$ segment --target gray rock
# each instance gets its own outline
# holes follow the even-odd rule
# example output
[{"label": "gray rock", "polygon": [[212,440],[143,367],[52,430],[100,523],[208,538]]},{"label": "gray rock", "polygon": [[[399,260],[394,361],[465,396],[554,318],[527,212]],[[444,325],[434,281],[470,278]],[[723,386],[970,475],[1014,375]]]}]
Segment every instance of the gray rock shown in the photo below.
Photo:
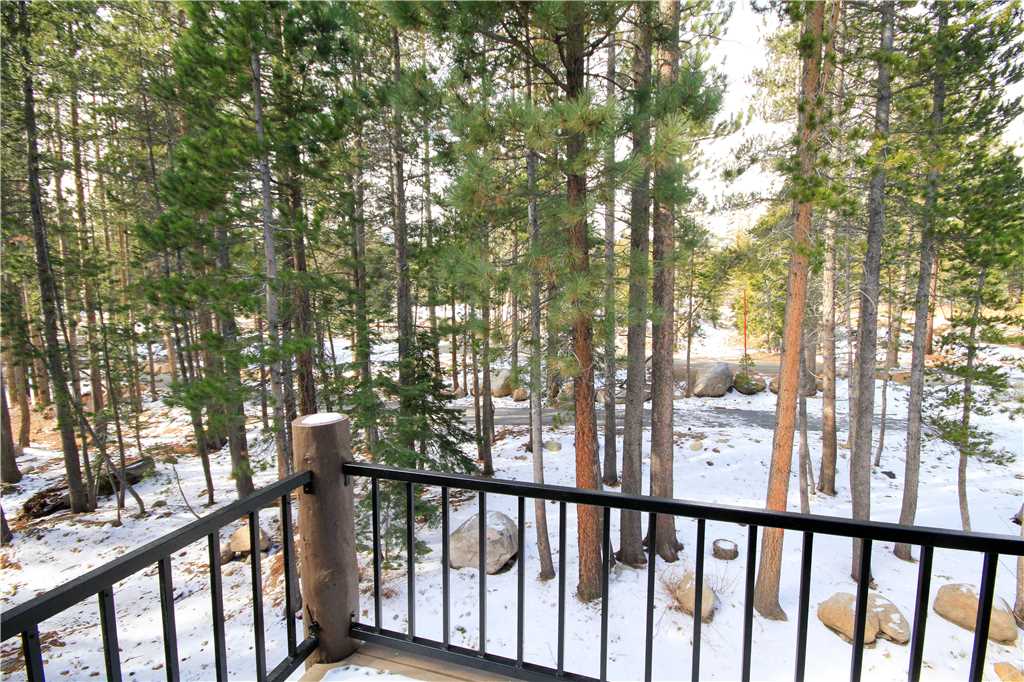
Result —
[{"label": "gray rock", "polygon": [[[486,570],[487,574],[495,574],[515,557],[518,551],[518,536],[516,523],[506,515],[500,512],[488,512],[485,532]],[[478,540],[479,524],[479,514],[474,514],[456,529],[450,536],[450,566],[457,569],[464,568],[479,568],[479,544]]]},{"label": "gray rock", "polygon": [[766,382],[762,377],[745,373],[741,371],[736,374],[733,381],[734,388],[740,393],[746,395],[753,395],[762,392],[766,389]]},{"label": "gray rock", "polygon": [[733,368],[729,363],[718,362],[698,372],[693,385],[693,395],[700,397],[723,397],[733,384]]}]

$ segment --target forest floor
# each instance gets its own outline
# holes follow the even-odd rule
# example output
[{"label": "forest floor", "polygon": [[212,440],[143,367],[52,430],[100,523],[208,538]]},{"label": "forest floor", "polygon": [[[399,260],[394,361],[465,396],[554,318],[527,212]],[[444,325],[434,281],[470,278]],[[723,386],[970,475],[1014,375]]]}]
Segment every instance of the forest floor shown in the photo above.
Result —
[{"label": "forest floor", "polygon": [[[2,502],[16,536],[12,545],[0,550],[0,607],[11,608],[194,519],[177,486],[198,513],[208,512],[202,468],[187,443],[190,426],[185,412],[149,402],[142,445],[157,461],[157,472],[136,487],[150,509],[146,518],[135,518],[131,499],[118,527],[113,497],[101,500],[100,509],[84,516],[62,513],[36,521],[18,517],[26,498],[62,478],[61,460],[45,423],[34,426],[33,445],[19,460],[25,479],[5,489]],[[676,450],[674,476],[676,497],[700,501],[763,508],[776,397],[768,392],[748,397],[731,392],[722,398],[692,398],[675,401]],[[717,597],[714,619],[703,627],[701,673],[704,679],[739,679],[746,528],[708,522],[706,573]],[[978,420],[995,435],[995,444],[1015,455],[1012,462],[969,461],[968,488],[974,530],[1015,535],[1020,529],[1009,520],[1021,505],[1024,452],[1021,425],[998,413]],[[175,604],[182,679],[207,680],[214,675],[206,546],[201,541],[174,555]],[[156,566],[115,585],[114,594],[124,676],[136,680],[159,679],[164,673]],[[851,592],[849,540],[820,536],[815,540],[807,671],[812,679],[846,677],[851,647],[814,617],[818,603],[839,591]],[[657,562],[653,674],[655,679],[689,678],[692,619],[675,608],[667,587],[693,566],[696,523],[679,518],[676,529],[684,548],[677,563]],[[104,676],[97,606],[91,599],[42,624],[43,653],[50,679],[84,679]],[[646,572],[617,564],[610,575],[609,678],[636,679],[643,673]],[[785,623],[754,617],[752,677],[759,680],[792,678],[800,556],[800,536],[786,535],[780,602],[791,618]],[[527,506],[525,658],[554,667],[558,581],[537,581],[538,563],[532,505]],[[601,603],[582,604],[573,595],[576,581],[575,508],[568,507],[566,669],[597,677]],[[889,425],[881,465],[872,472],[872,519],[896,522],[900,509],[907,388],[892,383],[889,393]],[[255,670],[248,561],[234,561],[223,567],[229,667],[232,679],[253,679]],[[923,455],[918,524],[958,529],[955,450],[944,444],[927,440]],[[427,548],[416,564],[416,635],[441,639],[441,530],[421,523],[415,535]],[[263,559],[264,613],[268,661],[272,665],[286,655],[278,512],[266,509],[260,521],[274,543]],[[923,662],[926,679],[964,679],[969,668],[972,634],[931,613]],[[516,641],[516,572],[488,576],[488,652],[514,657]],[[917,566],[895,559],[887,542],[875,546],[872,570],[879,590],[912,621]],[[451,570],[452,643],[477,646],[477,571]],[[493,457],[497,478],[531,480],[526,426],[501,426]],[[547,428],[545,441],[558,441],[561,450],[544,452],[547,483],[574,485],[573,433],[570,414],[558,429]],[[909,648],[881,640],[864,653],[866,679],[905,679]],[[941,550],[934,557],[933,590],[949,582],[979,583],[981,556]],[[403,632],[406,626],[406,582],[403,568],[386,571],[383,626]],[[257,406],[250,421],[250,450],[258,486],[276,478],[272,441],[261,433]],[[848,450],[840,450],[837,497],[812,496],[810,504],[813,513],[849,517]],[[226,448],[212,456],[217,507],[234,499]],[[997,604],[1013,602],[1017,566],[1010,557],[1000,557],[995,588]],[[0,648],[0,671],[5,679],[24,680],[16,639]],[[362,591],[360,621],[374,623],[369,555],[360,556]],[[1015,646],[989,644],[987,676],[996,662],[1024,660],[1020,638]],[[812,460],[820,456],[820,396],[808,400]],[[716,538],[729,538],[740,545],[740,558],[731,562],[710,558],[710,544]],[[475,496],[453,496],[451,522],[454,529],[476,512]],[[487,507],[515,518],[515,499],[491,495]],[[547,505],[552,547],[557,548],[558,505]],[[795,464],[789,492],[789,509],[799,510],[799,488]],[[840,422],[846,414],[846,381],[838,382]],[[525,405],[498,398],[498,410],[523,411]],[[331,679],[366,676],[366,670],[334,671]],[[618,514],[612,514],[612,539],[618,545]],[[649,459],[644,457],[644,489],[646,493]],[[220,532],[224,543],[238,523]]]}]

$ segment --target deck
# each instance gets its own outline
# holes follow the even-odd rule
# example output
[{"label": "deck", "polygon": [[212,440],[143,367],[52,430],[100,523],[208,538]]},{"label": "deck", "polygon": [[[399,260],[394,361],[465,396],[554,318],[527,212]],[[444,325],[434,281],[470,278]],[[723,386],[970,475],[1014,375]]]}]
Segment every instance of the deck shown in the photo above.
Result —
[{"label": "deck", "polygon": [[319,682],[332,670],[349,666],[368,668],[407,679],[435,682],[449,681],[472,682],[491,682],[508,679],[480,671],[399,651],[378,645],[366,643],[361,646],[357,652],[340,662],[328,664],[315,664],[308,668],[300,678],[300,682]]}]

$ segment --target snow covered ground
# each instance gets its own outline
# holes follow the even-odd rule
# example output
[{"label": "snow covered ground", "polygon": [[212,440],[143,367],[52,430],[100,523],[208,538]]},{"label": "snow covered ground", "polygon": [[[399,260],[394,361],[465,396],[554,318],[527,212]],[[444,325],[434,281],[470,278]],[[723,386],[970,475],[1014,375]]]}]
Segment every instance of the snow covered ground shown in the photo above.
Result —
[{"label": "snow covered ground", "polygon": [[[27,476],[2,501],[16,533],[13,545],[0,551],[0,606],[11,607],[189,522],[193,518],[179,494],[174,469],[192,506],[204,514],[205,488],[199,462],[181,444],[189,428],[186,414],[154,404],[144,446],[157,449],[157,474],[137,486],[151,510],[147,519],[133,518],[131,500],[122,526],[114,527],[113,498],[104,499],[97,513],[76,517],[66,513],[30,523],[13,520],[26,498],[60,477],[60,454],[40,448],[29,449],[19,462]],[[749,397],[730,392],[725,398],[676,400],[675,496],[704,502],[763,507],[776,398],[768,392]],[[706,571],[718,597],[714,621],[703,626],[701,674],[705,679],[732,680],[740,676],[746,529],[728,524],[708,523]],[[996,444],[1016,455],[1011,465],[969,462],[969,492],[974,530],[1016,535],[1020,529],[1009,521],[1021,503],[1024,472],[1024,441],[1020,424],[998,414],[979,420],[996,433]],[[206,544],[200,541],[173,557],[178,642],[183,680],[211,679],[213,660]],[[124,678],[142,680],[162,678],[163,656],[156,567],[114,586]],[[813,616],[818,604],[837,591],[852,592],[849,540],[820,536],[815,539],[807,671],[811,679],[846,677],[851,648]],[[693,566],[696,523],[680,518],[676,528],[685,547],[677,563],[658,562],[655,601],[654,678],[689,679],[692,618],[673,609],[666,585]],[[92,599],[42,624],[43,651],[50,679],[83,679],[104,676],[96,602]],[[616,565],[610,578],[609,677],[634,680],[643,674],[646,571]],[[793,673],[800,552],[800,536],[786,537],[781,594],[788,623],[754,618],[752,675],[756,679],[789,679]],[[539,582],[532,505],[527,505],[526,659],[554,667],[558,581]],[[223,567],[229,665],[232,679],[251,679],[255,676],[249,563],[233,562]],[[600,603],[582,604],[572,596],[576,582],[575,509],[569,506],[566,668],[593,677],[598,674]],[[918,524],[958,529],[955,451],[945,445],[928,441],[923,457]],[[892,383],[889,393],[890,424],[881,466],[872,474],[872,519],[896,522],[901,499],[906,388]],[[926,679],[964,679],[969,666],[972,634],[930,613],[923,661]],[[417,635],[441,639],[440,529],[420,526],[415,533],[432,550],[417,561]],[[488,652],[515,656],[515,571],[488,577]],[[917,566],[897,560],[886,542],[874,547],[873,572],[879,589],[912,621]],[[286,654],[278,545],[262,558],[268,663],[272,666]],[[477,571],[452,570],[452,643],[477,646]],[[493,451],[498,478],[531,480],[526,429],[511,427]],[[932,593],[947,582],[979,583],[982,557],[962,552],[936,551]],[[865,679],[905,679],[909,648],[881,640],[864,655]],[[560,452],[545,452],[547,482],[569,486],[575,482],[571,420],[567,426],[544,436],[561,444]],[[388,571],[383,626],[404,631],[406,601],[404,572]],[[812,512],[847,517],[851,514],[846,450],[840,450],[837,497],[813,496]],[[248,433],[258,486],[274,479],[273,444],[260,434],[258,420]],[[1012,604],[1016,569],[1013,558],[1001,557],[997,572],[996,603]],[[234,499],[226,449],[212,456],[219,505]],[[16,639],[3,643],[0,673],[12,680],[24,679]],[[989,644],[987,676],[994,662],[1024,660],[1020,638],[1014,647]],[[710,558],[710,543],[724,537],[740,544],[740,559],[728,562]],[[474,496],[453,502],[450,518],[454,528],[477,510]],[[373,624],[373,609],[369,570],[364,570],[360,621]],[[487,507],[515,517],[515,499],[490,495]],[[277,511],[265,510],[260,521],[276,543],[280,537]],[[548,504],[552,546],[557,550],[558,504]],[[789,497],[792,510],[798,510],[798,485],[795,465]],[[821,397],[808,400],[812,424],[820,417]],[[816,466],[820,451],[820,433],[811,431],[811,450]],[[844,422],[846,384],[839,382],[839,412]],[[618,545],[618,512],[612,514],[612,544]],[[237,525],[221,530],[224,542]]]}]

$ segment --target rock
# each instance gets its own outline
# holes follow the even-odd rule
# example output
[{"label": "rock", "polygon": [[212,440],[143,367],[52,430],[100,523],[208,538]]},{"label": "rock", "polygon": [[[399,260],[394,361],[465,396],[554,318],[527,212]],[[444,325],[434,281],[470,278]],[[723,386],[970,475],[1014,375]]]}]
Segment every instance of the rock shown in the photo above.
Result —
[{"label": "rock", "polygon": [[220,560],[222,564],[228,563],[234,560],[236,553],[231,549],[230,544],[221,545],[220,554]]},{"label": "rock", "polygon": [[999,662],[994,664],[993,668],[998,678],[1004,682],[1024,682],[1024,671],[1019,667],[1011,663],[1005,662]]},{"label": "rock", "polygon": [[595,392],[595,402],[599,405],[603,405],[605,402],[607,397],[607,393],[605,389],[601,388]]},{"label": "rock", "polygon": [[[847,642],[851,643],[854,637],[855,617],[855,595],[844,592],[838,592],[819,604],[817,611],[818,618],[824,625],[839,635]],[[879,622],[876,613],[869,608],[865,621],[864,644],[872,644],[878,636],[879,628]]]},{"label": "rock", "polygon": [[514,390],[511,397],[516,402],[521,402],[526,401],[529,397],[529,393],[525,387],[519,387]]},{"label": "rock", "polygon": [[693,451],[699,451],[703,449],[703,444],[701,440],[698,439],[691,441],[689,448]]},{"label": "rock", "polygon": [[751,375],[741,371],[734,376],[733,383],[734,388],[740,393],[746,395],[753,395],[762,392],[766,389],[766,382],[761,376]]},{"label": "rock", "polygon": [[459,388],[453,391],[451,395],[452,395],[454,399],[458,399],[465,398],[468,394],[466,388],[460,386]]},{"label": "rock", "polygon": [[[67,480],[62,480],[55,485],[48,487],[32,495],[23,505],[23,513],[30,518],[41,518],[70,508],[70,502],[67,490]],[[154,460],[149,456],[127,464],[124,471],[127,482],[131,485],[137,484],[154,472],[155,468]],[[115,487],[119,487],[119,482],[115,476],[113,488],[108,476],[104,474],[99,480],[98,493],[101,497],[113,494]]]},{"label": "rock", "polygon": [[[506,515],[500,512],[488,512],[485,533],[486,565],[485,569],[488,574],[495,574],[504,567],[516,556],[518,549],[518,536],[516,523]],[[474,514],[456,529],[450,536],[450,566],[457,569],[464,568],[479,568],[478,533],[478,514]]]},{"label": "rock", "polygon": [[544,444],[544,450],[551,452],[557,452],[561,450],[561,443],[558,441],[546,441]]},{"label": "rock", "polygon": [[[671,589],[672,596],[678,608],[685,613],[692,615],[694,611],[695,597],[695,574],[689,570]],[[716,600],[716,594],[709,585],[706,575],[703,580],[702,591],[701,620],[706,623],[712,621]]]},{"label": "rock", "polygon": [[[979,603],[977,594],[971,584],[945,584],[939,589],[933,604],[933,609],[942,617],[970,631],[974,631]],[[994,606],[992,607],[988,638],[997,643],[1011,644],[1017,641],[1017,629],[1012,614],[1006,609]]]},{"label": "rock", "polygon": [[492,396],[496,398],[500,398],[509,396],[513,393],[512,374],[510,370],[503,370],[498,373],[496,377],[492,378],[491,389]]},{"label": "rock", "polygon": [[723,397],[733,384],[733,378],[734,374],[732,366],[723,362],[718,362],[702,370],[698,370],[693,386],[693,395],[697,397]]},{"label": "rock", "polygon": [[910,624],[896,606],[884,596],[877,594],[869,594],[868,603],[869,613],[873,613],[877,618],[879,630],[879,636],[898,644],[906,644],[909,640],[911,632]]},{"label": "rock", "polygon": [[[801,389],[803,397],[812,397],[816,395],[817,391],[817,386],[808,380],[807,382],[802,382]],[[769,390],[774,394],[778,394],[778,377],[773,377],[769,384]]]},{"label": "rock", "polygon": [[[250,546],[249,527],[247,522],[233,532],[229,541],[229,546],[232,552],[239,554],[248,554],[251,550]],[[259,532],[259,546],[260,551],[267,551],[270,546],[270,538],[264,530],[260,527]]]},{"label": "rock", "polygon": [[738,547],[735,542],[725,539],[717,539],[713,541],[712,555],[716,558],[723,560],[735,560],[738,556]]}]

